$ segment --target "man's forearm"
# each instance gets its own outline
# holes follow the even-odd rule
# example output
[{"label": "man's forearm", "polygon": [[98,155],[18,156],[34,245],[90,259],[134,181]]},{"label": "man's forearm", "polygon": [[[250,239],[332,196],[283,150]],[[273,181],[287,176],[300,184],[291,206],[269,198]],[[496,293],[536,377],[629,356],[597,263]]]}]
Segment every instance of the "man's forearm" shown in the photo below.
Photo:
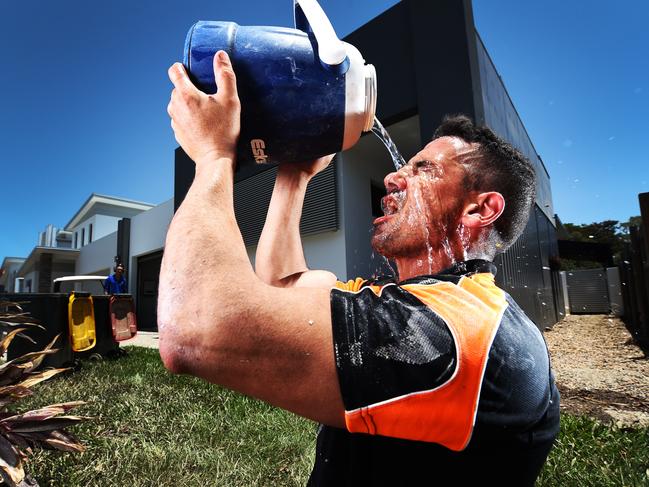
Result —
[{"label": "man's forearm", "polygon": [[[234,312],[243,289],[258,281],[252,270],[239,229],[234,216],[233,203],[233,173],[230,161],[218,160],[197,166],[196,177],[183,202],[172,220],[167,236],[160,278],[158,315],[161,332],[180,340],[193,332],[197,334],[216,321],[214,315],[225,316]],[[191,323],[192,330],[181,329]]]},{"label": "man's forearm", "polygon": [[283,279],[302,273],[308,270],[303,250],[299,227],[306,190],[310,178],[302,172],[286,166],[280,166],[268,211],[266,221],[257,248],[255,263],[256,273],[262,281],[272,285],[280,285]]}]

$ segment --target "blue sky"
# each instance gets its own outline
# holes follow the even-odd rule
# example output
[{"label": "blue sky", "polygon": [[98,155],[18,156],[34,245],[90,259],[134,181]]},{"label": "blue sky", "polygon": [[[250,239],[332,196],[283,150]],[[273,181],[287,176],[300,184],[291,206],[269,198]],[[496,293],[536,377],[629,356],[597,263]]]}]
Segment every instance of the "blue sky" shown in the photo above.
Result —
[{"label": "blue sky", "polygon": [[[63,227],[92,191],[155,203],[163,202],[173,194],[173,150],[176,146],[166,112],[170,88],[165,69],[181,57],[185,33],[195,20],[231,20],[244,25],[292,25],[292,1],[121,0],[95,1],[6,0],[0,3],[0,58],[5,66],[0,77],[0,162],[3,202],[0,256],[26,256],[36,242],[37,234],[49,223]],[[555,209],[564,221],[581,223],[607,219],[625,220],[638,213],[637,193],[649,191],[649,161],[644,151],[649,130],[649,32],[649,4],[641,0],[617,2],[613,11],[607,1],[566,1],[525,2],[510,0],[474,0],[475,23],[551,176]],[[395,0],[321,0],[340,37],[345,35],[394,4]]]}]

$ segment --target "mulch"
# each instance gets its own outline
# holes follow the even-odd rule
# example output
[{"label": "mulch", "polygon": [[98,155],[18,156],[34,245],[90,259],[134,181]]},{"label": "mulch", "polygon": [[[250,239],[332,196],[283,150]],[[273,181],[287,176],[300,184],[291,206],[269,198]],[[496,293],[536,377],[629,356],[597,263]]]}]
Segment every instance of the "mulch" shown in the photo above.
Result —
[{"label": "mulch", "polygon": [[572,414],[585,415],[600,421],[623,427],[649,427],[649,361],[634,341],[621,320],[611,315],[569,315],[544,333],[550,352],[553,367],[561,396],[561,409]]}]

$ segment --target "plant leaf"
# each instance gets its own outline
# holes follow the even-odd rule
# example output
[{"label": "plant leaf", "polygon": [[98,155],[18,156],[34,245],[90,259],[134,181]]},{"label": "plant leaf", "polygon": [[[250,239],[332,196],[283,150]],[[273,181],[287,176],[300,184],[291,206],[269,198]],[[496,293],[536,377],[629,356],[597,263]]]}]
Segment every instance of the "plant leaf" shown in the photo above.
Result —
[{"label": "plant leaf", "polygon": [[27,329],[25,327],[20,327],[8,333],[0,342],[0,355],[4,355],[4,354],[14,338],[17,334]]},{"label": "plant leaf", "polygon": [[86,448],[71,434],[63,430],[55,430],[50,432],[47,438],[43,438],[43,441],[57,449],[61,449],[66,451],[83,452]]},{"label": "plant leaf", "polygon": [[21,455],[10,441],[4,436],[0,434],[0,457],[9,465],[15,468],[20,467],[22,462]]},{"label": "plant leaf", "polygon": [[65,428],[73,425],[86,419],[91,419],[91,418],[75,416],[59,416],[39,421],[37,420],[19,421],[15,423],[6,418],[0,422],[12,432],[19,433],[45,432]]},{"label": "plant leaf", "polygon": [[[22,355],[4,363],[5,364],[0,364],[0,371],[5,368],[11,365],[22,363],[24,363],[28,361],[35,362],[40,359],[42,360],[41,356],[47,355],[55,353],[59,351],[59,349],[45,349],[41,351],[29,352]],[[35,358],[37,360],[31,360]]]},{"label": "plant leaf", "polygon": [[1,420],[4,424],[4,422],[17,424],[18,422],[31,421],[42,421],[56,416],[65,412],[64,408],[48,406],[38,409],[29,411],[25,413],[8,417]]},{"label": "plant leaf", "polygon": [[53,404],[46,407],[60,407],[64,409],[64,412],[66,412],[72,409],[72,408],[87,404],[87,402],[85,401],[72,401],[70,402]]},{"label": "plant leaf", "polygon": [[26,379],[19,383],[20,386],[29,388],[58,374],[65,371],[70,370],[69,368],[60,368],[58,369],[50,369],[31,375]]},{"label": "plant leaf", "polygon": [[0,407],[3,407],[25,397],[32,395],[32,391],[28,388],[17,385],[12,386],[8,386],[0,387]]},{"label": "plant leaf", "polygon": [[25,473],[21,465],[14,467],[5,462],[1,457],[0,460],[0,470],[2,474],[4,481],[10,486],[14,485],[22,481],[25,477]]},{"label": "plant leaf", "polygon": [[20,381],[23,377],[27,375],[28,369],[32,366],[31,362],[20,364],[11,364],[8,366],[0,369],[0,386],[15,384]]},{"label": "plant leaf", "polygon": [[3,433],[7,439],[14,445],[20,449],[25,450],[30,453],[29,444],[21,435],[15,434],[8,432]]},{"label": "plant leaf", "polygon": [[32,370],[38,368],[42,362],[46,354],[55,353],[59,350],[52,348],[62,334],[57,334],[51,342],[41,351],[41,355],[33,359],[33,363],[34,365]]}]

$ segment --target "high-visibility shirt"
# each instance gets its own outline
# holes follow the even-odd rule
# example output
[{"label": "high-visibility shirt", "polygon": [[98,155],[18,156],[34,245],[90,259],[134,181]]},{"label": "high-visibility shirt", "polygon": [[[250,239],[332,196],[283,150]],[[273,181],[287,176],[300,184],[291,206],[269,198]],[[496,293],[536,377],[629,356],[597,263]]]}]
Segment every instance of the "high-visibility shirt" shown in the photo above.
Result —
[{"label": "high-visibility shirt", "polygon": [[460,263],[437,276],[422,276],[398,283],[357,280],[337,284],[331,293],[334,355],[345,409],[346,430],[322,427],[319,433],[316,461],[309,485],[429,485],[405,482],[431,474],[440,481],[446,471],[452,480],[494,482],[507,486],[507,478],[517,485],[533,485],[559,429],[559,395],[552,375],[547,347],[539,330],[509,296],[494,283],[495,266],[487,261],[475,260]]}]

